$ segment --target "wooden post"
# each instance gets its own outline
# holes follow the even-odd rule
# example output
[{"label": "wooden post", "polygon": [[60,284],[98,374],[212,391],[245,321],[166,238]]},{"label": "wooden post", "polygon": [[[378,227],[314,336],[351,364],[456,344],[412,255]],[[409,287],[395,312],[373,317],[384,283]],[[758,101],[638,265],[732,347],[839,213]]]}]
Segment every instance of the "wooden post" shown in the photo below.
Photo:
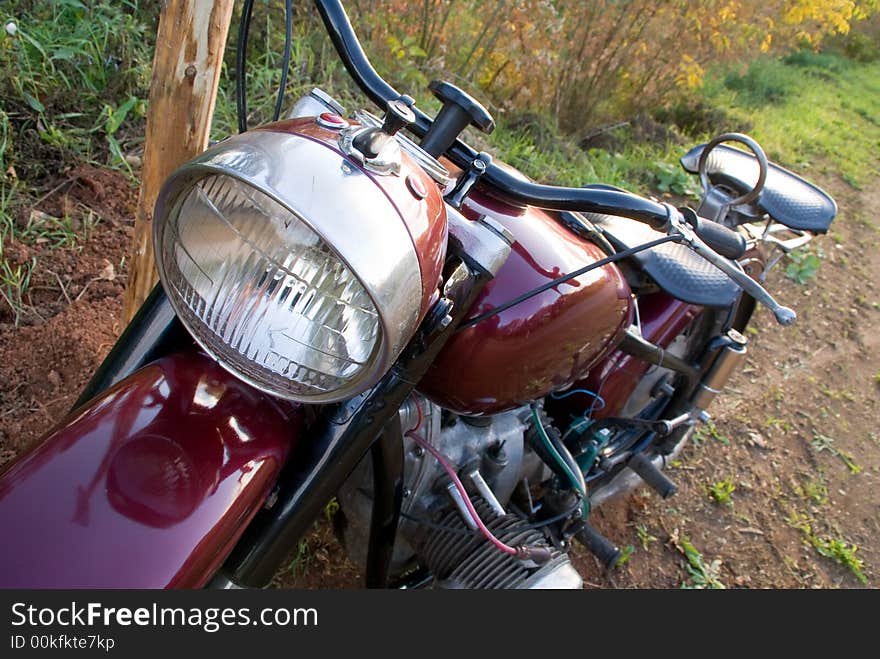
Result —
[{"label": "wooden post", "polygon": [[162,0],[151,82],[141,185],[135,222],[133,256],[123,310],[123,327],[130,321],[157,281],[152,245],[152,223],[154,206],[162,183],[179,166],[205,149],[208,145],[210,125],[215,103],[223,55],[232,14],[233,0]]}]

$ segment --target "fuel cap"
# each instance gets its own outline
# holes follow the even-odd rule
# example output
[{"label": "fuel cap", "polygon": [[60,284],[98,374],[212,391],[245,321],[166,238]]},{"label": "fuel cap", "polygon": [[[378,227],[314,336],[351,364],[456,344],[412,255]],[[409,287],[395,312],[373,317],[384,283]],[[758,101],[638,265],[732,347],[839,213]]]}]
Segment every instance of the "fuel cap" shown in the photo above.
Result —
[{"label": "fuel cap", "polygon": [[331,112],[325,112],[316,117],[316,123],[326,128],[336,130],[340,130],[349,126],[349,122],[339,115]]}]

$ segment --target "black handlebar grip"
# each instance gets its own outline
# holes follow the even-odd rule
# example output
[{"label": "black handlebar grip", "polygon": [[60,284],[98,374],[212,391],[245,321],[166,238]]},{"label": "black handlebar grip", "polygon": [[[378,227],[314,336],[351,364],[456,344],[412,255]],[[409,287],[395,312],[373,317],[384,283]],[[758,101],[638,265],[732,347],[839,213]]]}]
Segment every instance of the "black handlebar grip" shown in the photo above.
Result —
[{"label": "black handlebar grip", "polygon": [[696,234],[713,250],[730,259],[738,259],[744,254],[747,248],[746,239],[735,231],[715,222],[699,217],[692,209],[681,209],[686,220],[693,228]]}]

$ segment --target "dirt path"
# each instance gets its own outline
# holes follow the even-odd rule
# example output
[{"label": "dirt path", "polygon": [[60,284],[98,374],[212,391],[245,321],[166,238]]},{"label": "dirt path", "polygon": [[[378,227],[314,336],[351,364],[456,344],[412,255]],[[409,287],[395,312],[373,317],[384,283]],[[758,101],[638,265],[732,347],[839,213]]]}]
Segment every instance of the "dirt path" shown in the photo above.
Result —
[{"label": "dirt path", "polygon": [[[671,587],[708,582],[734,587],[861,587],[855,572],[819,552],[862,560],[863,575],[871,587],[880,583],[880,431],[877,421],[880,394],[878,336],[871,328],[880,320],[880,244],[873,208],[880,206],[880,189],[856,191],[839,180],[823,180],[839,202],[841,212],[831,234],[817,241],[824,253],[815,281],[804,286],[784,278],[781,267],[769,279],[780,300],[798,309],[799,321],[795,328],[779,331],[769,313],[761,311],[753,323],[748,364],[714,406],[715,432],[702,432],[684,451],[672,473],[680,492],[666,502],[643,490],[595,512],[593,523],[621,546],[633,548],[627,563],[610,574],[603,574],[590,556],[577,549],[576,560],[591,587]],[[49,213],[77,209],[80,215],[91,209],[103,218],[84,245],[65,249],[9,244],[6,251],[24,264],[36,255],[40,263],[19,329],[7,307],[0,305],[0,465],[11,459],[62,416],[114,340],[125,273],[124,255],[128,245],[133,191],[120,176],[103,172],[86,172],[44,201],[39,209]],[[277,583],[301,587],[354,587],[360,583],[325,520],[295,551]],[[726,481],[734,489],[727,504],[711,500],[708,486]]]},{"label": "dirt path", "polygon": [[[644,491],[596,513],[596,525],[621,545],[635,548],[629,561],[609,576],[602,576],[592,558],[580,552],[579,564],[597,586],[674,587],[699,581],[690,575],[682,538],[688,538],[708,567],[717,559],[717,579],[728,587],[857,587],[863,584],[852,569],[842,566],[833,555],[847,559],[847,548],[857,547],[851,556],[865,563],[861,569],[868,584],[876,587],[880,577],[880,428],[877,409],[880,396],[878,334],[872,329],[880,319],[880,254],[877,249],[880,239],[873,213],[880,203],[880,189],[857,192],[841,181],[824,180],[842,209],[829,235],[816,240],[825,256],[814,281],[802,286],[784,277],[782,266],[770,275],[770,286],[780,300],[796,308],[800,318],[795,326],[781,331],[770,313],[762,309],[754,319],[747,363],[712,409],[716,431],[700,433],[701,440],[686,447],[672,473],[680,492],[672,499],[664,502]],[[708,487],[725,480],[735,488],[728,503],[716,503]]]}]

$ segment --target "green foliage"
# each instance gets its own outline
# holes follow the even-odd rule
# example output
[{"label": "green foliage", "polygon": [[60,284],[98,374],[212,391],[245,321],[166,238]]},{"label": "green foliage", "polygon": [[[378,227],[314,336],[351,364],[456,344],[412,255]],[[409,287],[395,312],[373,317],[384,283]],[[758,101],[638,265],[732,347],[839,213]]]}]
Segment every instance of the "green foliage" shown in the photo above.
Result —
[{"label": "green foliage", "polygon": [[652,183],[654,188],[660,192],[673,194],[682,197],[689,197],[696,200],[700,199],[700,188],[694,176],[685,172],[680,166],[665,162],[659,161],[652,164],[653,179]]},{"label": "green foliage", "polygon": [[755,106],[747,95],[712,81],[717,77],[722,83],[727,75],[723,68],[715,69],[702,93],[707,103],[725,108],[731,117],[731,124],[745,120],[752,124],[750,134],[763,144],[770,158],[810,178],[810,167],[821,167],[835,172],[854,185],[863,186],[875,180],[879,174],[877,152],[880,142],[880,62],[860,64],[826,53],[826,57],[836,57],[840,63],[835,69],[788,65],[768,58],[759,60],[751,65],[757,69],[768,67],[786,90],[785,99],[778,103]]},{"label": "green foliage", "polygon": [[387,42],[392,59],[396,64],[397,73],[396,78],[407,88],[422,88],[428,84],[427,78],[417,62],[422,60],[428,55],[417,43],[417,37],[410,35],[401,40],[393,35],[389,35]]},{"label": "green foliage", "polygon": [[841,50],[846,57],[855,61],[864,63],[880,61],[880,46],[876,39],[869,35],[857,31],[853,31],[845,37],[841,39]]},{"label": "green foliage", "polygon": [[692,436],[692,441],[696,444],[700,444],[709,438],[713,439],[729,447],[730,443],[729,438],[722,433],[717,427],[714,422],[710,420],[704,425],[696,428]]},{"label": "green foliage", "polygon": [[108,104],[104,104],[98,121],[91,131],[93,133],[103,130],[112,156],[113,162],[126,168],[131,176],[132,172],[126,160],[121,146],[116,136],[117,132],[132,112],[139,117],[145,117],[146,102],[134,96],[130,96],[117,107]]},{"label": "green foliage", "polygon": [[[294,2],[295,17],[293,23],[289,77],[282,108],[282,118],[296,100],[317,86],[330,94],[351,110],[365,106],[365,101],[344,69],[315,11],[307,4],[300,10]],[[284,3],[277,0],[264,0],[255,4],[249,38],[247,65],[245,71],[249,128],[271,121],[277,97],[284,46]],[[241,3],[237,4],[221,71],[218,94],[211,129],[211,139],[220,140],[238,132],[237,111],[235,96],[236,73],[234,41],[236,37]],[[390,58],[386,48],[369,52],[384,75],[388,75]],[[359,34],[363,37],[363,25],[355,23]]]},{"label": "green foliage", "polygon": [[862,467],[857,462],[852,454],[835,446],[833,438],[821,434],[815,433],[812,442],[813,448],[818,452],[827,452],[841,460],[847,467],[851,474],[857,474],[862,471]]},{"label": "green foliage", "polygon": [[287,567],[288,571],[293,578],[301,577],[306,575],[313,559],[314,555],[307,539],[301,539],[298,543],[293,558]]},{"label": "green foliage", "polygon": [[722,125],[727,129],[747,133],[751,128],[751,123],[745,119],[732,117],[724,107],[701,96],[694,97],[690,96],[683,98],[676,98],[672,103],[653,109],[653,115],[655,119],[661,122],[674,125],[685,134],[698,139],[708,135],[714,135]]},{"label": "green foliage", "polygon": [[639,540],[644,550],[648,550],[651,543],[657,541],[656,537],[650,534],[646,526],[644,525],[637,525],[636,529]]},{"label": "green foliage", "polygon": [[635,547],[632,545],[628,545],[623,547],[615,565],[615,567],[619,568],[625,566],[628,562],[632,556],[635,551]]},{"label": "green foliage", "polygon": [[867,585],[868,581],[862,570],[864,564],[861,558],[856,557],[857,546],[849,543],[840,538],[816,538],[811,541],[816,550],[820,555],[834,559],[842,565],[848,568],[859,580],[862,584]]},{"label": "green foliage", "polygon": [[25,227],[16,232],[16,238],[32,244],[45,245],[51,248],[71,248],[89,239],[100,219],[95,213],[88,211],[80,218],[75,218],[69,215],[61,217],[55,217],[35,210],[31,213]]},{"label": "green foliage", "polygon": [[817,505],[821,506],[827,504],[829,500],[827,485],[820,479],[807,481],[803,488],[805,495]]},{"label": "green foliage", "polygon": [[591,149],[586,152],[565,136],[553,133],[549,128],[545,128],[539,133],[532,130],[521,131],[515,124],[513,128],[505,122],[499,122],[499,126],[492,135],[489,150],[500,159],[520,169],[527,175],[541,182],[562,185],[578,186],[599,182],[635,190],[652,183],[651,165],[657,160],[674,158],[667,145],[641,144],[628,144],[624,153],[613,153],[600,149]]},{"label": "green foliage", "polygon": [[823,69],[834,72],[840,72],[843,67],[843,62],[840,58],[830,54],[822,53],[809,49],[801,49],[790,54],[782,58],[782,62],[787,65],[808,68]]},{"label": "green foliage", "polygon": [[709,495],[714,502],[720,505],[732,506],[733,502],[731,496],[736,489],[735,485],[732,478],[729,477],[709,484],[707,488]]},{"label": "green foliage", "polygon": [[[21,3],[16,14],[9,17],[15,26],[0,35],[0,109],[14,126],[17,139],[14,150],[24,156],[15,160],[19,176],[35,177],[56,170],[58,165],[80,158],[100,160],[109,152],[111,163],[122,164],[122,150],[138,143],[142,138],[139,131],[121,137],[120,129],[127,117],[140,118],[144,110],[137,100],[145,97],[152,57],[152,11],[141,10],[137,2],[115,3],[103,0],[86,4],[77,0],[57,0],[47,3]],[[106,120],[101,120],[105,108],[109,108]]]},{"label": "green foliage", "polygon": [[727,88],[736,92],[738,97],[748,106],[757,107],[769,104],[778,104],[783,102],[792,90],[791,75],[782,62],[775,60],[761,60],[750,65],[744,74],[729,73],[724,80],[724,84]]},{"label": "green foliage", "polygon": [[817,254],[809,252],[792,252],[787,255],[789,263],[785,271],[786,277],[802,285],[815,278],[818,269],[821,264],[821,260]]},{"label": "green foliage", "polygon": [[31,276],[37,265],[37,260],[34,256],[29,262],[14,265],[4,258],[2,247],[0,245],[0,296],[13,312],[15,326],[18,327],[24,310],[25,304],[24,298],[30,284]]},{"label": "green foliage", "polygon": [[690,575],[690,581],[681,585],[683,589],[726,589],[726,585],[722,582],[720,577],[721,563],[720,559],[716,559],[707,564],[703,556],[692,543],[686,535],[680,535],[675,544],[687,560],[687,570]]},{"label": "green foliage", "polygon": [[340,509],[340,505],[337,499],[335,497],[324,507],[324,515],[327,522],[331,522]]}]

